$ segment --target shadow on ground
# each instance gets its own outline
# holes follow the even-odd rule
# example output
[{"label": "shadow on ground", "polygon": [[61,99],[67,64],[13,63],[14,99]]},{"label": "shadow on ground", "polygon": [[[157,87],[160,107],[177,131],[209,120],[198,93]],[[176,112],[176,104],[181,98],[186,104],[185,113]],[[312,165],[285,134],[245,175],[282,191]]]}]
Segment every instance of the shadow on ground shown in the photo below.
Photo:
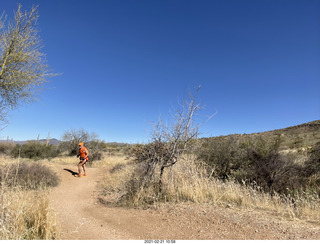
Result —
[{"label": "shadow on ground", "polygon": [[78,176],[78,172],[73,171],[69,169],[67,169],[65,168],[64,170],[72,174],[72,176]]}]

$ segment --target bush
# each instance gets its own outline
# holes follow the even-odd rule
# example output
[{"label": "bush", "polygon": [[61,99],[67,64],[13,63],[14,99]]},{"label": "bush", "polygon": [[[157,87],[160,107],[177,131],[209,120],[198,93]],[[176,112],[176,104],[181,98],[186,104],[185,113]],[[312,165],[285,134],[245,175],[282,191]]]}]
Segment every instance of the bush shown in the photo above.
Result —
[{"label": "bush", "polygon": [[15,146],[15,144],[13,143],[0,143],[0,152],[1,154],[10,155]]},{"label": "bush", "polygon": [[97,140],[93,140],[86,144],[88,145],[86,146],[89,152],[89,162],[95,161],[102,160],[103,153],[106,149],[106,144],[102,141]]},{"label": "bush", "polygon": [[3,166],[0,170],[0,183],[5,185],[9,187],[14,187],[19,186],[27,190],[33,190],[38,189],[44,187],[56,187],[59,183],[59,179],[56,173],[52,171],[49,167],[39,163],[18,163],[14,164],[10,164]]},{"label": "bush", "polygon": [[204,162],[206,167],[208,176],[210,177],[212,176],[224,180],[226,180],[237,175],[236,171],[237,172],[243,164],[245,152],[244,148],[240,145],[240,140],[235,137],[237,136],[232,136],[228,137],[224,137],[218,138],[214,140],[207,140],[203,142],[197,153],[198,159]]},{"label": "bush", "polygon": [[305,168],[304,169],[303,174],[306,178],[308,185],[309,189],[310,188],[317,193],[320,198],[320,142],[318,142],[311,151],[308,159],[305,164]]},{"label": "bush", "polygon": [[286,160],[280,152],[280,147],[282,140],[278,135],[274,138],[265,139],[259,138],[256,141],[252,142],[248,149],[248,162],[246,172],[245,180],[256,183],[265,191],[273,194],[275,192],[286,195],[292,193],[305,187],[304,178],[301,174],[303,170],[303,166],[294,163],[294,160]]},{"label": "bush", "polygon": [[305,172],[307,176],[311,176],[320,172],[320,143],[319,141],[311,151],[309,157],[309,158],[306,163],[306,167]]},{"label": "bush", "polygon": [[29,141],[28,143],[21,145],[16,145],[14,149],[12,150],[11,154],[12,156],[17,158],[17,157],[33,159],[38,160],[40,159],[51,158],[58,156],[58,151],[56,146],[52,145],[51,144],[47,145],[43,143],[39,143],[34,141]]},{"label": "bush", "polygon": [[[232,136],[213,138],[203,140],[202,144],[197,153],[198,159],[200,159],[199,163],[203,162],[207,170],[208,177],[213,177],[224,180],[230,179],[234,179],[240,182],[247,182],[247,184],[257,184],[263,191],[272,193],[274,192],[286,194],[292,194],[294,191],[306,188],[306,182],[301,172],[303,172],[303,166],[294,163],[296,156],[286,157],[280,153],[280,147],[283,139],[279,136],[262,137],[262,136],[251,137],[250,139],[242,139],[234,135]],[[315,155],[313,158],[317,158]]]}]

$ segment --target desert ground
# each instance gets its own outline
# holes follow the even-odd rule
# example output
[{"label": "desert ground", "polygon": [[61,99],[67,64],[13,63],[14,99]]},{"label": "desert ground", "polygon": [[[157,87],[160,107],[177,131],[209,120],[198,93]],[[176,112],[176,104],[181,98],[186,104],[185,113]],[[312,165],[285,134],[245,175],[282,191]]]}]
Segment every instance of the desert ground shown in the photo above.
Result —
[{"label": "desert ground", "polygon": [[51,191],[51,199],[56,212],[61,231],[61,239],[66,240],[316,240],[320,239],[320,226],[316,223],[308,222],[290,218],[287,219],[279,216],[275,213],[256,209],[244,209],[226,204],[207,204],[185,203],[174,204],[165,203],[142,208],[125,208],[102,204],[98,184],[103,177],[108,177],[109,167],[99,168],[88,168],[88,177],[75,177],[77,166],[57,164],[55,168],[61,178],[61,184]]}]

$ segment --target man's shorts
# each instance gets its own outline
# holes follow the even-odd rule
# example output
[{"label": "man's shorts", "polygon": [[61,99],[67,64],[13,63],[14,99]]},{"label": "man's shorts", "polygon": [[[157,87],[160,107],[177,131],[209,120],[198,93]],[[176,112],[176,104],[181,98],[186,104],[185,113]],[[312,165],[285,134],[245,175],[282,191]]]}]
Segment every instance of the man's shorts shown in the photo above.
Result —
[{"label": "man's shorts", "polygon": [[87,158],[80,158],[81,161],[86,160],[87,163],[89,161],[89,157],[85,157]]}]

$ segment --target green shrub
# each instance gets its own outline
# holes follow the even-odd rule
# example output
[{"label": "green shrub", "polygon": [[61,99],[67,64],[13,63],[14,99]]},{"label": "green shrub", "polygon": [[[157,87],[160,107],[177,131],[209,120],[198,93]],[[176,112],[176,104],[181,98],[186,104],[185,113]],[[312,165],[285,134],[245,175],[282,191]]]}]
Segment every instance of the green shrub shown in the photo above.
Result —
[{"label": "green shrub", "polygon": [[306,161],[305,166],[303,173],[306,178],[306,180],[308,183],[308,187],[312,189],[313,189],[313,191],[317,192],[318,196],[320,196],[320,142],[318,142],[314,147],[309,154],[309,159]]},{"label": "green shrub", "polygon": [[89,142],[88,142],[86,146],[89,152],[89,162],[100,160],[102,159],[103,153],[104,152],[106,151],[106,143],[102,141],[98,140],[94,140]]},{"label": "green shrub", "polygon": [[299,177],[299,173],[301,170],[301,166],[288,162],[284,161],[279,153],[270,151],[268,155],[263,155],[258,152],[254,149],[250,149],[248,153],[250,163],[247,172],[246,179],[250,181],[258,184],[263,190],[267,192],[288,193],[287,189],[294,189],[297,187],[301,186],[300,183],[302,179]]},{"label": "green shrub", "polygon": [[310,153],[309,154],[309,158],[306,163],[306,172],[307,176],[311,176],[320,172],[320,142],[319,142],[313,147],[315,148],[312,148]]},{"label": "green shrub", "polygon": [[51,144],[47,145],[43,143],[39,143],[35,141],[29,141],[28,143],[21,145],[16,145],[12,151],[11,154],[12,156],[17,158],[17,157],[33,159],[38,160],[40,159],[51,158],[58,156],[58,151],[56,146],[52,145]]},{"label": "green shrub", "polygon": [[[284,139],[277,135],[265,137],[258,135],[247,138],[240,138],[235,135],[233,136],[221,137],[204,140],[197,153],[198,158],[206,167],[208,176],[224,180],[230,179],[234,179],[240,182],[245,182],[248,184],[257,184],[263,191],[272,193],[274,192],[286,194],[291,194],[295,191],[306,189],[308,182],[302,173],[304,170],[304,166],[294,163],[298,155],[290,155],[290,157],[285,157],[279,152]],[[309,167],[312,172],[315,172],[316,163]],[[314,163],[317,157],[315,152],[312,158]]]},{"label": "green shrub", "polygon": [[0,143],[0,152],[1,154],[10,155],[15,146],[15,144],[13,143]]},{"label": "green shrub", "polygon": [[208,140],[202,144],[197,153],[198,159],[204,162],[207,170],[208,176],[210,177],[212,176],[224,180],[228,179],[235,176],[241,167],[244,161],[245,150],[239,139],[235,136],[230,136],[228,137],[224,137],[218,138],[214,140]]},{"label": "green shrub", "polygon": [[56,173],[52,171],[49,167],[37,162],[32,163],[22,163],[8,164],[0,168],[0,184],[4,184],[9,187],[14,187],[19,186],[27,190],[33,190],[38,189],[44,187],[56,187],[59,183],[59,178]]}]

